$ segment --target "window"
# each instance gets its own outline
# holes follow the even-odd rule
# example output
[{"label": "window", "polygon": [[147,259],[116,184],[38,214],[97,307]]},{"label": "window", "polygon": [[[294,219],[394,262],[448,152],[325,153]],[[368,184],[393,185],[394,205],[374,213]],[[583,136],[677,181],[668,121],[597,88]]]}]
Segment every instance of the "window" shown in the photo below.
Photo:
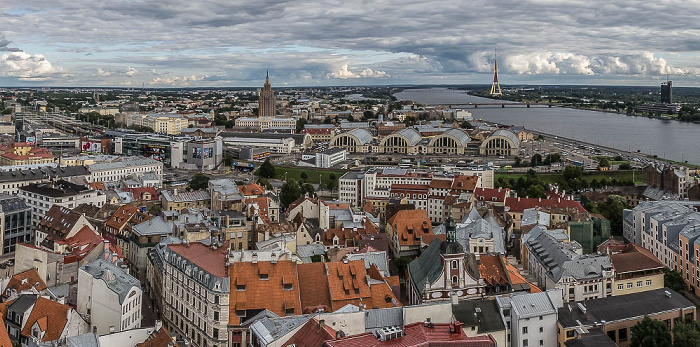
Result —
[{"label": "window", "polygon": [[569,338],[573,338],[575,335],[575,330],[570,330],[566,331],[566,336],[567,340]]},{"label": "window", "polygon": [[458,276],[452,276],[452,283],[455,284],[458,282]]},{"label": "window", "polygon": [[543,327],[539,327],[539,333],[543,333]]},{"label": "window", "polygon": [[543,316],[539,316],[539,320],[542,321],[543,320]]},{"label": "window", "polygon": [[524,327],[522,327],[522,333],[524,334],[528,333],[528,327],[526,326]]},{"label": "window", "polygon": [[219,335],[219,330],[217,328],[213,328],[213,337],[214,339],[218,339]]},{"label": "window", "polygon": [[505,309],[503,310],[503,314],[505,317],[509,317],[510,315],[510,311],[509,309]]},{"label": "window", "polygon": [[627,341],[627,328],[623,328],[618,330],[618,341],[621,342]]},{"label": "window", "polygon": [[622,290],[624,289],[624,285],[622,284],[618,284],[617,288],[618,290]]},{"label": "window", "polygon": [[456,260],[452,260],[451,264],[451,268],[453,269],[457,269],[458,267],[458,261]]},{"label": "window", "polygon": [[214,321],[219,321],[219,313],[218,311],[214,311],[213,315],[214,317]]},{"label": "window", "polygon": [[646,280],[646,286],[651,286],[652,284],[652,280]]},{"label": "window", "polygon": [[539,340],[539,345],[542,346],[543,346],[543,342],[545,342],[543,340]]},{"label": "window", "polygon": [[637,287],[642,287],[642,281],[637,281]]},{"label": "window", "polygon": [[627,284],[627,289],[631,289],[633,288],[633,284],[634,283],[630,282],[628,283]]},{"label": "window", "polygon": [[529,340],[525,339],[521,342],[523,342],[522,345],[523,347],[527,347],[528,345],[528,341]]}]

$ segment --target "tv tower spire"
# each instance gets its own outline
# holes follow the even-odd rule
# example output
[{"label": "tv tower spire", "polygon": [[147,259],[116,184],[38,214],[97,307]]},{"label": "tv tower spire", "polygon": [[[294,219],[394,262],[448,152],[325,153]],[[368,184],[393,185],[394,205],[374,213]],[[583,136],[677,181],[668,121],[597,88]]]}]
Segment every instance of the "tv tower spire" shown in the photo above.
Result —
[{"label": "tv tower spire", "polygon": [[490,92],[490,95],[502,95],[502,93],[500,85],[498,80],[497,59],[497,43],[496,46],[494,53],[494,72],[492,84]]}]

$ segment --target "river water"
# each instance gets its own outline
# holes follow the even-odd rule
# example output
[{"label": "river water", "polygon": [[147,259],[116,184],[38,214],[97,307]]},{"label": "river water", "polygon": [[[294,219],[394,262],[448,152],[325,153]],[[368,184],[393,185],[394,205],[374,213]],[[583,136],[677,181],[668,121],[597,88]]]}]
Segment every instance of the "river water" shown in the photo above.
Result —
[{"label": "river water", "polygon": [[[687,161],[694,164],[700,164],[700,124],[628,116],[620,114],[555,107],[520,107],[480,106],[476,109],[464,106],[472,113],[474,118],[505,124],[524,126],[529,129],[564,137],[633,152],[637,151],[677,161]],[[429,105],[469,103],[488,103],[494,100],[469,95],[464,91],[443,88],[431,88],[429,89],[411,89],[394,94],[399,100],[409,100]]]}]

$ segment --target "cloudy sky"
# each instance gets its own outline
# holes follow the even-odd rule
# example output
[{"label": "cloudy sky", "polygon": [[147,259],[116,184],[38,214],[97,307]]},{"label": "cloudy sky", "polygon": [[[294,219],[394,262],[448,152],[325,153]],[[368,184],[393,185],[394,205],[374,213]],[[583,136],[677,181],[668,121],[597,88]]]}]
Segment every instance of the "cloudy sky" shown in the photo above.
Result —
[{"label": "cloudy sky", "polygon": [[669,74],[676,85],[697,86],[700,73],[700,27],[697,23],[700,5],[697,1],[522,0],[518,1],[495,0],[427,1],[397,0],[254,0],[157,0],[30,0],[1,0],[0,5],[0,86],[40,85],[57,86],[260,86],[268,68],[274,86],[360,85],[379,84],[445,84],[490,83],[494,51],[497,42],[500,78],[503,84],[581,84],[656,85]]}]

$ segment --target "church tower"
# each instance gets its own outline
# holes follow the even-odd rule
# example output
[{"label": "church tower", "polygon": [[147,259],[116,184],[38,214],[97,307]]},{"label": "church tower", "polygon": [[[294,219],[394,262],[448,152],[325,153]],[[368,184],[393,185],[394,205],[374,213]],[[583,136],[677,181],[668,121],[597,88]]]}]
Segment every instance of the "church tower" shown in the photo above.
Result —
[{"label": "church tower", "polygon": [[271,88],[271,85],[269,81],[269,71],[266,75],[265,83],[263,88],[260,92],[259,101],[259,106],[258,113],[259,117],[272,117],[276,116],[276,101],[274,92]]}]

